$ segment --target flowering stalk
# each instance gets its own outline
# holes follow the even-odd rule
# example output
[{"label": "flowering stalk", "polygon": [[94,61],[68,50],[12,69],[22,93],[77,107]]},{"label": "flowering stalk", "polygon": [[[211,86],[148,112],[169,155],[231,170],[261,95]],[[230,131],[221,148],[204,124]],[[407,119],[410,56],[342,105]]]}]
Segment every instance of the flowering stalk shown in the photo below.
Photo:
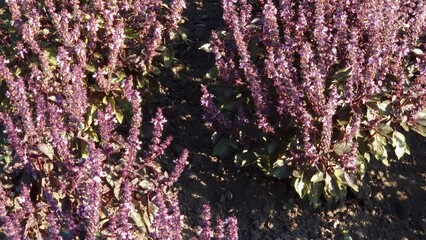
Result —
[{"label": "flowering stalk", "polygon": [[21,239],[21,232],[22,230],[18,221],[18,219],[9,216],[8,212],[6,208],[6,197],[7,195],[4,190],[2,184],[0,184],[0,219],[3,224],[3,229],[7,235],[10,239],[15,240]]},{"label": "flowering stalk", "polygon": [[213,235],[213,231],[211,227],[211,210],[210,205],[206,204],[204,206],[203,204],[202,220],[203,220],[201,236],[200,240],[210,240]]}]

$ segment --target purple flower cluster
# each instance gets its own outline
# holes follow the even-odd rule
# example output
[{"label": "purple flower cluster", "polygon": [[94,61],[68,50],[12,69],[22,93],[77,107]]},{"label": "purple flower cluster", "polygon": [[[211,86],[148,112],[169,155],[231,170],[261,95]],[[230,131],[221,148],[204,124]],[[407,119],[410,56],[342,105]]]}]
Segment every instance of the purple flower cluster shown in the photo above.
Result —
[{"label": "purple flower cluster", "polygon": [[201,90],[203,94],[201,98],[201,106],[203,106],[204,110],[204,120],[216,128],[225,128],[229,127],[229,125],[225,118],[220,111],[216,106],[213,99],[214,96],[210,93],[208,91],[207,87],[203,85],[201,85]]},{"label": "purple flower cluster", "polygon": [[0,56],[0,77],[6,81],[8,88],[6,95],[10,100],[12,104],[16,109],[16,113],[22,120],[24,129],[21,129],[28,134],[30,138],[35,137],[36,132],[34,124],[32,120],[32,115],[28,99],[27,92],[27,88],[24,81],[21,77],[15,78],[8,68],[7,66],[7,62],[4,58]]},{"label": "purple flower cluster", "polygon": [[89,158],[85,160],[85,169],[83,170],[88,179],[84,182],[82,192],[80,196],[83,199],[80,203],[80,216],[84,219],[85,225],[85,229],[87,233],[87,239],[96,239],[96,236],[99,230],[100,213],[101,209],[102,187],[102,178],[101,180],[102,165],[105,160],[105,156],[101,153],[100,149],[96,149],[94,142],[89,142]]},{"label": "purple flower cluster", "polygon": [[211,209],[210,205],[206,204],[203,207],[202,217],[203,217],[202,231],[201,232],[200,240],[210,240],[213,236],[214,234],[211,227]]},{"label": "purple flower cluster", "polygon": [[183,153],[181,154],[180,158],[176,159],[174,163],[175,163],[175,166],[171,174],[166,179],[165,177],[164,185],[168,187],[170,187],[176,183],[178,179],[181,175],[185,167],[188,163],[188,161],[187,161],[189,153],[187,149],[184,149]]},{"label": "purple flower cluster", "polygon": [[7,195],[4,189],[2,184],[0,184],[0,220],[2,223],[2,227],[4,230],[8,235],[9,239],[16,240],[17,240],[21,239],[21,235],[22,235],[19,219],[10,216],[8,209],[6,198]]},{"label": "purple flower cluster", "polygon": [[171,13],[170,18],[169,29],[177,29],[178,27],[178,23],[181,21],[182,17],[183,10],[186,8],[186,2],[183,0],[174,0],[170,2],[171,9]]},{"label": "purple flower cluster", "polygon": [[203,207],[202,218],[202,223],[200,236],[200,240],[209,240],[213,238],[217,239],[238,240],[238,224],[237,220],[233,215],[223,220],[219,218],[216,220],[216,226],[213,230],[212,223],[211,208],[209,204],[205,204]]},{"label": "purple flower cluster", "polygon": [[153,136],[151,141],[150,150],[148,155],[149,157],[144,161],[150,161],[154,159],[159,156],[164,154],[164,150],[168,147],[172,139],[170,136],[162,145],[162,141],[161,139],[164,128],[164,124],[168,121],[164,118],[161,107],[157,109],[156,117],[152,119],[152,122],[154,126],[153,132]]},{"label": "purple flower cluster", "polygon": [[60,219],[58,219],[58,216],[61,216],[63,213],[59,207],[58,205],[58,201],[54,198],[52,194],[51,189],[47,188],[45,188],[44,192],[44,196],[46,200],[47,204],[49,204],[51,208],[51,212],[47,213],[46,220],[49,222],[48,231],[49,236],[56,239],[60,239],[60,227],[58,227],[62,224],[60,223]]},{"label": "purple flower cluster", "polygon": [[167,204],[163,194],[158,191],[154,199],[154,202],[158,208],[158,212],[155,216],[153,222],[153,231],[151,236],[155,239],[173,240],[175,239],[179,240],[183,239],[182,236],[182,227],[183,221],[178,204],[179,203],[175,196],[171,198],[169,203]]}]

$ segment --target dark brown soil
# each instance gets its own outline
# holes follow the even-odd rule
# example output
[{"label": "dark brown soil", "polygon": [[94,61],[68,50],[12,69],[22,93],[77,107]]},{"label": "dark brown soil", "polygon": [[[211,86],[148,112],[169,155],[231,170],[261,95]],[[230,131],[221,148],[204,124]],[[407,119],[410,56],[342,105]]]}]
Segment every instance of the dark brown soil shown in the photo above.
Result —
[{"label": "dark brown soil", "polygon": [[280,181],[266,177],[255,169],[249,168],[240,169],[234,166],[232,159],[218,159],[212,156],[213,147],[210,138],[213,132],[204,125],[200,103],[200,84],[212,84],[203,77],[214,64],[213,56],[197,48],[208,42],[210,31],[222,27],[222,14],[219,0],[197,0],[189,1],[185,16],[187,20],[185,26],[189,33],[189,43],[178,45],[176,58],[187,68],[176,75],[170,71],[164,70],[162,86],[163,93],[155,96],[154,106],[163,106],[168,122],[166,133],[175,136],[170,154],[175,158],[183,148],[188,148],[191,153],[189,166],[180,179],[177,188],[182,212],[186,217],[185,240],[197,235],[197,229],[193,227],[199,225],[202,204],[210,202],[214,216],[226,216],[233,214],[238,217],[241,239],[350,239],[345,237],[350,236],[354,239],[426,239],[426,138],[422,138],[415,134],[410,134],[408,140],[413,155],[398,161],[391,161],[391,166],[387,168],[377,162],[370,165],[366,181],[369,187],[357,194],[350,195],[346,201],[333,206],[327,206],[316,210],[298,198],[290,188],[287,181]]}]

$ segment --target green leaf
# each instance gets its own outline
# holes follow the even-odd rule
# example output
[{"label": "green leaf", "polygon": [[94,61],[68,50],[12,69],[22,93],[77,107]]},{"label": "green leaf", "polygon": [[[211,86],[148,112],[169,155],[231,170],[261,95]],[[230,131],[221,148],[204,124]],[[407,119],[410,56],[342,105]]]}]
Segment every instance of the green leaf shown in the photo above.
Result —
[{"label": "green leaf", "polygon": [[165,52],[163,54],[164,67],[169,68],[170,68],[173,62],[175,54],[174,50],[171,48],[166,48]]},{"label": "green leaf", "polygon": [[422,125],[422,126],[426,126],[426,116],[422,116],[424,117],[417,117],[415,120],[416,123]]},{"label": "green leaf", "polygon": [[311,204],[315,207],[313,208],[317,208],[321,206],[321,200],[320,200],[322,189],[323,191],[323,184],[321,183],[316,182],[311,185],[309,194],[308,195],[310,203]]},{"label": "green leaf", "polygon": [[99,142],[99,138],[95,131],[94,132],[93,128],[89,128],[87,131],[88,134],[91,139],[95,142]]},{"label": "green leaf", "polygon": [[230,138],[229,139],[230,146],[236,150],[238,150],[238,144],[236,140],[234,140],[236,139],[232,137]]},{"label": "green leaf", "polygon": [[169,39],[172,40],[178,40],[179,38],[179,34],[175,31],[170,31],[169,34]]},{"label": "green leaf", "polygon": [[407,132],[410,130],[408,125],[406,121],[402,121],[401,123],[400,121],[400,126]]},{"label": "green leaf", "polygon": [[405,136],[401,133],[395,130],[392,136],[392,144],[395,148],[395,153],[398,159],[401,159],[406,151],[407,146],[406,145],[406,141]]},{"label": "green leaf", "polygon": [[292,175],[292,171],[286,166],[282,166],[274,168],[270,171],[270,175],[279,179],[287,178],[291,176]]},{"label": "green leaf", "polygon": [[275,152],[277,148],[277,142],[273,141],[269,143],[268,142],[267,150],[269,155],[272,155],[274,152],[275,154]]},{"label": "green leaf", "polygon": [[357,157],[358,167],[359,165],[357,173],[361,180],[362,179],[363,179],[365,175],[366,171],[366,167],[368,162],[370,161],[366,159],[363,155],[359,154]]},{"label": "green leaf", "polygon": [[366,152],[367,153],[364,153],[363,157],[365,158],[367,162],[371,162],[370,161],[371,158],[370,153]]},{"label": "green leaf", "polygon": [[160,76],[161,72],[161,71],[158,67],[151,65],[150,68],[152,75],[156,76],[156,77]]},{"label": "green leaf", "polygon": [[324,192],[324,197],[325,197],[327,201],[331,201],[333,198],[334,194],[334,190],[331,181],[332,183],[332,179],[331,177],[327,172],[326,175],[324,182],[324,189],[323,194]]},{"label": "green leaf", "polygon": [[387,159],[388,155],[387,154],[386,148],[382,145],[384,144],[377,140],[377,134],[374,138],[373,142],[371,144],[371,150],[372,150],[374,155],[376,159],[381,161],[386,165],[388,164]]},{"label": "green leaf", "polygon": [[120,197],[121,186],[122,180],[121,178],[115,181],[114,182],[114,186],[113,193],[116,199],[118,200],[122,199]]},{"label": "green leaf", "polygon": [[349,122],[347,120],[337,119],[336,118],[337,124],[341,127],[343,127],[347,126]]},{"label": "green leaf", "polygon": [[86,70],[93,73],[94,71],[95,73],[96,69],[93,65],[89,64],[86,65]]},{"label": "green leaf", "polygon": [[395,130],[393,133],[392,138],[392,145],[394,146],[401,145],[405,145],[406,141],[406,140],[405,136],[401,133]]},{"label": "green leaf", "polygon": [[366,117],[368,121],[373,121],[376,117],[375,111],[371,108],[367,108],[367,112]]},{"label": "green leaf", "polygon": [[380,142],[382,145],[386,146],[388,143],[386,137],[379,134],[376,134],[375,137],[376,141]]},{"label": "green leaf", "polygon": [[220,139],[221,135],[221,134],[216,131],[217,132],[214,132],[211,138],[213,144],[216,144],[219,139]]},{"label": "green leaf", "polygon": [[296,170],[295,169],[292,173],[293,177],[297,178],[301,178],[303,175],[300,171]]},{"label": "green leaf", "polygon": [[135,209],[133,205],[132,205],[130,213],[130,215],[137,227],[142,228],[146,227],[145,226],[144,220],[143,219],[140,213]]},{"label": "green leaf", "polygon": [[212,48],[210,43],[206,43],[204,44],[197,49],[210,53],[211,51],[212,53],[213,48]]},{"label": "green leaf", "polygon": [[49,34],[50,33],[49,29],[43,28],[45,29],[41,29],[43,30],[41,31],[44,36],[45,34],[45,36]]},{"label": "green leaf", "polygon": [[344,173],[345,173],[342,169],[338,168],[337,168],[335,169],[334,170],[334,175],[338,181],[342,182],[346,182],[345,181]]},{"label": "green leaf", "polygon": [[108,99],[108,101],[111,105],[111,107],[114,113],[117,120],[120,124],[122,123],[124,118],[124,114],[121,108],[118,106],[117,105],[114,98],[113,99],[112,97]]},{"label": "green leaf", "polygon": [[90,155],[89,151],[89,147],[86,141],[81,141],[81,158],[88,158]]},{"label": "green leaf", "polygon": [[49,144],[38,144],[38,146],[37,146],[40,151],[44,154],[51,160],[53,160],[54,154],[54,148]]},{"label": "green leaf", "polygon": [[51,162],[47,162],[43,164],[43,169],[45,173],[49,174],[54,168],[54,164]]},{"label": "green leaf", "polygon": [[347,153],[351,151],[351,146],[347,144],[347,143],[343,141],[339,141],[334,145],[333,150],[338,156],[342,156]]},{"label": "green leaf", "polygon": [[268,175],[281,179],[291,177],[292,173],[292,172],[289,166],[285,165],[284,160],[280,159],[278,160],[277,160],[273,163],[271,168],[268,173]]},{"label": "green leaf", "polygon": [[156,186],[155,185],[154,183],[145,179],[144,179],[138,183],[138,187],[139,186],[144,190],[154,191]]},{"label": "green leaf", "polygon": [[254,153],[257,158],[257,164],[260,169],[264,172],[268,174],[271,170],[272,168],[270,159],[268,155],[261,155],[255,152]]},{"label": "green leaf", "polygon": [[408,144],[405,145],[405,151],[404,149],[405,154],[410,155],[411,153],[410,149],[409,148]]},{"label": "green leaf", "polygon": [[346,172],[344,172],[344,177],[348,186],[352,188],[354,191],[358,192],[359,190],[359,188],[357,184],[356,183],[356,176],[348,173]]},{"label": "green leaf", "polygon": [[339,82],[347,80],[351,75],[351,68],[349,67],[338,70],[333,76],[332,79],[334,79],[333,83],[334,82]]},{"label": "green leaf", "polygon": [[381,162],[386,166],[390,166],[389,160],[386,158],[382,159],[381,158]]},{"label": "green leaf", "polygon": [[223,138],[219,140],[219,141],[215,146],[213,150],[213,154],[222,158],[228,156],[231,151],[231,145],[228,138]]},{"label": "green leaf", "polygon": [[352,238],[349,234],[348,230],[343,230],[343,240],[352,240]]},{"label": "green leaf", "polygon": [[392,102],[389,100],[385,100],[387,101],[379,102],[377,105],[379,109],[380,110],[382,115],[388,115],[390,114],[391,104]]},{"label": "green leaf", "polygon": [[217,79],[219,76],[219,71],[217,67],[213,67],[206,73],[205,77],[208,79]]},{"label": "green leaf", "polygon": [[379,128],[379,132],[384,135],[388,136],[394,131],[393,128],[388,125],[382,124]]},{"label": "green leaf", "polygon": [[117,77],[118,78],[114,81],[116,82],[120,82],[125,79],[127,78],[127,76],[125,72],[123,71],[118,71],[114,73]]},{"label": "green leaf", "polygon": [[93,122],[94,114],[98,108],[95,104],[92,104],[90,107],[90,109],[86,119],[87,127],[90,127],[91,126]]},{"label": "green leaf", "polygon": [[5,163],[8,164],[13,160],[13,157],[9,155],[0,155],[0,161],[1,159],[5,160]]},{"label": "green leaf", "polygon": [[97,52],[93,53],[93,56],[98,59],[103,59],[103,55],[101,53]]},{"label": "green leaf", "polygon": [[302,178],[296,178],[295,180],[294,187],[296,191],[303,200],[304,196],[304,192],[303,191],[305,187],[305,183],[304,183]]},{"label": "green leaf", "polygon": [[315,173],[311,178],[310,181],[314,183],[315,183],[319,182],[324,181],[325,177],[325,176],[324,172],[318,171],[320,172]]},{"label": "green leaf", "polygon": [[130,39],[134,39],[139,37],[140,35],[140,33],[135,31],[130,30],[126,30],[128,31],[125,31],[125,38]]},{"label": "green leaf", "polygon": [[235,158],[235,162],[241,164],[242,167],[247,166],[253,164],[257,161],[257,158],[255,154],[251,151],[244,150],[242,153],[236,155]]},{"label": "green leaf", "polygon": [[414,54],[419,55],[423,55],[423,51],[422,50],[418,48],[415,48],[411,50]]},{"label": "green leaf", "polygon": [[45,53],[48,59],[49,63],[55,66],[57,66],[57,49],[53,47],[50,47],[45,50]]},{"label": "green leaf", "polygon": [[424,137],[426,137],[426,126],[418,125],[420,124],[416,124],[412,127],[412,131],[413,130],[419,134]]}]

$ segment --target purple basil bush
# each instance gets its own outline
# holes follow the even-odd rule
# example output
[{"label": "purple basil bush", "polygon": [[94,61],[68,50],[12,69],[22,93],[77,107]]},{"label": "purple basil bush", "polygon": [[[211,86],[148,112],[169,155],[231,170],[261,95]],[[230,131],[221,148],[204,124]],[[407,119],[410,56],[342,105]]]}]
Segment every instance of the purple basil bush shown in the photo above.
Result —
[{"label": "purple basil bush", "polygon": [[[156,68],[154,57],[162,53],[157,51],[178,27],[185,4],[183,0],[171,0],[167,6],[158,0],[138,1],[56,1],[11,0],[0,3],[0,122],[3,128],[0,147],[1,162],[0,191],[0,233],[8,239],[182,239],[183,217],[180,212],[178,199],[170,190],[184,170],[189,153],[186,149],[176,161],[173,171],[169,173],[164,172],[157,160],[164,156],[165,150],[171,143],[172,137],[163,138],[163,131],[166,121],[160,108],[150,122],[143,122],[142,110],[146,100],[140,90],[145,86],[150,72]],[[237,239],[237,223],[231,216],[220,228],[229,231],[229,239]],[[141,137],[150,133],[140,132],[144,124],[153,124],[151,141],[144,143]]]},{"label": "purple basil bush", "polygon": [[293,186],[302,199],[306,197],[317,206],[324,200],[338,200],[346,197],[347,185],[356,191],[371,157],[388,164],[388,145],[392,146],[398,159],[409,152],[403,131],[413,130],[426,137],[426,79],[425,30],[426,10],[425,1],[412,0],[404,1],[376,0],[372,1],[354,0],[337,1],[331,0],[286,0],[278,1],[222,0],[223,12],[226,29],[212,33],[212,39],[207,49],[215,55],[216,65],[206,76],[217,81],[209,87],[203,86],[201,104],[204,108],[205,119],[216,131],[213,140],[215,144],[214,153],[222,157],[229,157],[231,152],[240,166],[255,164],[268,175],[280,178],[291,178]]}]

